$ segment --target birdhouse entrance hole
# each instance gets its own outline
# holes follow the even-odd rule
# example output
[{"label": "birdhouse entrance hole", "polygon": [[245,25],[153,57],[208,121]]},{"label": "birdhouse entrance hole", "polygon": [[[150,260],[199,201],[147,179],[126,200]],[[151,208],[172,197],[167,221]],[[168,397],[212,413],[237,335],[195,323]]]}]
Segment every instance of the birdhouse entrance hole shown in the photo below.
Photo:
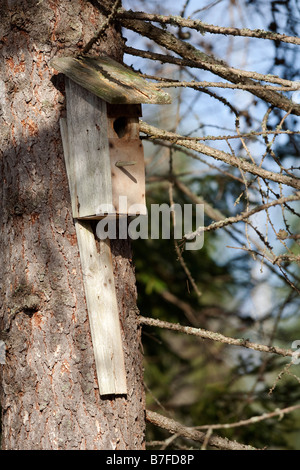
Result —
[{"label": "birdhouse entrance hole", "polygon": [[127,131],[127,127],[128,121],[126,117],[118,117],[118,118],[114,120],[113,127],[115,131],[119,138],[121,138],[125,136]]}]

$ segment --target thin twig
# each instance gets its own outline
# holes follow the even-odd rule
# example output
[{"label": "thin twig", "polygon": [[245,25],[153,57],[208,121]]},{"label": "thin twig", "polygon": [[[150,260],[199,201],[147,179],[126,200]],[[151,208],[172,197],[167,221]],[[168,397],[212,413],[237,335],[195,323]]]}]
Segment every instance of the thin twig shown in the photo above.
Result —
[{"label": "thin twig", "polygon": [[[246,406],[252,401],[254,393],[258,384],[262,382],[264,374],[268,365],[272,359],[272,357],[269,356],[265,357],[260,366],[257,374],[256,379],[251,388],[247,393],[245,401],[241,405],[238,411],[239,415],[241,415]],[[295,293],[292,289],[284,301],[280,306],[276,315],[274,324],[268,341],[268,345],[270,346],[273,344],[279,323],[285,308],[290,302],[295,295]],[[256,423],[260,420],[255,420]],[[256,419],[254,417],[249,419]],[[289,407],[287,410],[289,411]],[[281,411],[284,412],[284,410]]]},{"label": "thin twig", "polygon": [[271,395],[275,389],[278,383],[285,374],[288,373],[288,372],[290,368],[293,364],[293,362],[289,362],[291,363],[286,364],[284,368],[282,370],[278,375],[275,380],[268,394]]},{"label": "thin twig", "polygon": [[[180,263],[198,298],[202,297],[202,293],[199,289],[184,259],[180,250],[179,245],[176,239],[174,239],[174,245],[177,256]],[[172,177],[173,175],[173,165],[172,150],[170,147],[169,152],[169,163],[170,169],[169,173],[170,177],[169,188],[169,194],[170,206],[174,208],[173,187]],[[175,215],[173,210],[172,212],[173,226],[175,226]]]},{"label": "thin twig", "polygon": [[[282,274],[282,276],[278,273],[276,271],[273,267],[274,266],[268,265],[269,269],[278,276],[297,292],[300,295],[300,291],[296,285],[289,279],[287,275],[283,270],[278,262],[274,263],[275,255],[273,259],[269,259],[266,255],[250,249],[245,247],[237,247],[227,246],[227,248],[228,248],[245,251],[248,252],[253,255],[258,256],[265,258],[268,262],[272,264],[276,264]],[[288,272],[289,275],[294,277],[299,282],[299,278],[292,272]]]},{"label": "thin twig", "polygon": [[116,15],[117,11],[121,4],[121,0],[116,0],[116,1],[112,8],[111,12],[101,25],[100,29],[99,29],[86,45],[81,52],[81,54],[86,54],[92,47],[104,34],[109,25],[111,24]]},{"label": "thin twig", "polygon": [[206,450],[208,443],[213,431],[212,428],[209,428],[206,433],[205,439],[202,445],[201,450]]},{"label": "thin twig", "polygon": [[274,206],[283,204],[287,202],[297,201],[300,200],[300,191],[295,194],[290,196],[280,198],[272,201],[268,203],[263,204],[252,209],[244,212],[236,216],[229,217],[220,221],[212,223],[209,226],[197,228],[194,232],[185,235],[184,238],[188,239],[192,239],[199,235],[203,232],[212,231],[219,229],[237,222],[246,220],[251,216],[259,212],[264,211]]},{"label": "thin twig", "polygon": [[268,419],[279,416],[280,419],[282,419],[284,415],[300,409],[300,404],[292,406],[282,409],[276,409],[275,411],[252,417],[248,419],[233,423],[219,424],[211,424],[194,427],[199,430],[206,429],[213,429],[211,430],[220,429],[230,429],[238,427],[246,426],[251,424],[255,424]]}]

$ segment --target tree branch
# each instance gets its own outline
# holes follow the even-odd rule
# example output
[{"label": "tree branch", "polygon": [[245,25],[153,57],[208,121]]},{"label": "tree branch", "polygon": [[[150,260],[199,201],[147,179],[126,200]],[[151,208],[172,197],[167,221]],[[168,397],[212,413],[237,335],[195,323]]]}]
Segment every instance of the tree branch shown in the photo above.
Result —
[{"label": "tree branch", "polygon": [[244,426],[251,424],[255,424],[268,419],[279,416],[280,420],[285,414],[290,413],[299,409],[300,405],[296,405],[281,409],[276,409],[275,411],[256,416],[252,416],[251,418],[244,420],[238,421],[240,422],[222,424],[208,425],[197,426],[196,429],[229,429]]},{"label": "tree branch", "polygon": [[[205,442],[206,437],[206,433],[185,426],[179,423],[172,419],[168,418],[150,410],[146,410],[146,420],[151,423],[157,426],[167,430],[171,433],[175,433],[186,438],[196,441],[201,442]],[[231,441],[225,438],[217,436],[211,436],[208,441],[207,445],[214,447],[225,450],[256,450],[254,447],[240,444],[235,441]]]},{"label": "tree branch", "polygon": [[170,330],[176,331],[187,334],[215,341],[222,343],[246,348],[261,352],[277,354],[277,355],[285,357],[294,357],[296,351],[288,350],[274,346],[268,346],[256,343],[251,342],[247,339],[242,338],[238,339],[225,336],[219,333],[213,332],[208,330],[186,326],[176,323],[172,323],[152,318],[140,316],[139,318],[139,322],[144,325],[153,326]]},{"label": "tree branch", "polygon": [[[179,58],[171,55],[165,54],[156,53],[151,51],[146,51],[133,48],[134,47],[124,46],[124,52],[131,55],[138,56],[143,58],[162,62],[163,63],[169,63],[183,67],[185,66],[193,68],[201,68],[197,62],[186,57],[184,58]],[[250,78],[254,80],[258,80],[267,82],[272,83],[279,84],[286,87],[296,87],[295,82],[272,75],[266,75],[251,71],[251,72],[235,69],[239,72],[242,82],[242,77]],[[251,81],[246,85],[242,85],[237,82],[233,82],[240,86],[245,86],[249,87],[249,89],[261,87],[268,89],[269,88],[264,86],[259,83]]]},{"label": "tree branch", "polygon": [[213,223],[208,226],[204,227],[199,227],[193,232],[184,236],[187,240],[192,239],[197,236],[204,232],[216,230],[237,222],[241,221],[246,220],[253,215],[257,213],[267,209],[271,207],[289,202],[300,200],[300,192],[295,193],[297,194],[284,197],[280,198],[253,208],[253,209],[241,213],[236,216],[229,217],[219,221]]},{"label": "tree branch", "polygon": [[253,30],[246,28],[223,27],[207,24],[199,20],[195,20],[183,18],[180,16],[172,16],[174,15],[167,16],[135,11],[130,11],[122,10],[118,12],[118,18],[148,21],[153,22],[157,22],[164,25],[168,24],[172,26],[177,26],[181,28],[187,28],[194,29],[203,34],[207,32],[213,34],[227,35],[252,38],[265,39],[293,44],[300,45],[300,38],[258,29]]},{"label": "tree branch", "polygon": [[[257,90],[259,84],[251,85],[250,84],[246,85],[236,84],[220,82],[212,82],[202,81],[198,82],[194,81],[189,82],[187,81],[178,81],[171,80],[167,81],[164,81],[155,85],[159,88],[184,87],[189,87],[198,90],[202,88],[217,88],[232,89],[253,90],[251,89]],[[295,91],[300,89],[299,83],[292,86],[278,86],[278,87],[271,85],[260,85],[262,89],[276,91]],[[159,82],[159,78],[155,79]]]},{"label": "tree branch", "polygon": [[176,144],[196,151],[221,161],[235,167],[265,179],[290,186],[297,189],[300,189],[300,179],[295,177],[284,175],[266,170],[244,159],[240,159],[230,154],[201,143],[191,140],[177,134],[159,129],[140,120],[140,131],[148,135],[157,139],[169,140]]},{"label": "tree branch", "polygon": [[[138,20],[134,20],[120,19],[123,26],[149,38],[165,48],[174,52],[182,57],[193,61],[197,67],[207,70],[231,82],[245,84],[256,85],[252,78],[255,78],[255,73],[242,71],[229,66],[224,62],[197,49],[189,43],[182,41],[169,32],[145,22]],[[258,85],[257,90],[253,89],[251,93],[274,106],[287,111],[291,111],[293,114],[300,115],[300,105],[294,104],[289,99],[282,95],[271,90],[263,90]],[[267,75],[262,80],[268,81]],[[246,77],[246,75],[251,77],[251,79]]]}]

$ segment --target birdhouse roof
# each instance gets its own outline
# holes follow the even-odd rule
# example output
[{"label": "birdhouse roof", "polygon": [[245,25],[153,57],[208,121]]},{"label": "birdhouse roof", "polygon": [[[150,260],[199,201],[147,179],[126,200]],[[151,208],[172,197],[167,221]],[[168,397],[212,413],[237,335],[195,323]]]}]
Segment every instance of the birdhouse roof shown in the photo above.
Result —
[{"label": "birdhouse roof", "polygon": [[116,104],[135,104],[139,103],[162,104],[171,104],[171,98],[169,94],[161,90],[157,89],[153,83],[147,81],[138,74],[110,58],[104,57],[60,57],[52,60],[50,64],[53,68],[63,73],[75,82],[109,103]]}]

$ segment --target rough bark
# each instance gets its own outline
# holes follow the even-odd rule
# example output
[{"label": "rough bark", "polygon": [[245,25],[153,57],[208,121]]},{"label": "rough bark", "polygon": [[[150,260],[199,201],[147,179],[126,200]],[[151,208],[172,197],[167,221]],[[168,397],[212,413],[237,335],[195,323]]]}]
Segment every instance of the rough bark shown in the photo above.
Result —
[{"label": "rough bark", "polygon": [[[0,52],[2,65],[0,75],[1,234],[1,263],[0,267],[1,295],[0,332],[6,343],[6,365],[0,365],[0,385],[2,412],[2,449],[142,449],[144,445],[144,399],[140,342],[140,330],[135,318],[136,292],[134,272],[129,241],[116,241],[112,244],[115,278],[122,330],[129,393],[126,397],[112,397],[101,399],[98,388],[77,243],[71,212],[71,207],[58,120],[65,110],[63,80],[51,80],[53,71],[48,64],[55,55],[76,54],[93,35],[103,18],[89,2],[82,0],[23,0],[3,0],[0,11]],[[121,58],[123,42],[119,32],[110,26],[97,50],[117,59]],[[108,8],[115,2],[106,1]]]}]

